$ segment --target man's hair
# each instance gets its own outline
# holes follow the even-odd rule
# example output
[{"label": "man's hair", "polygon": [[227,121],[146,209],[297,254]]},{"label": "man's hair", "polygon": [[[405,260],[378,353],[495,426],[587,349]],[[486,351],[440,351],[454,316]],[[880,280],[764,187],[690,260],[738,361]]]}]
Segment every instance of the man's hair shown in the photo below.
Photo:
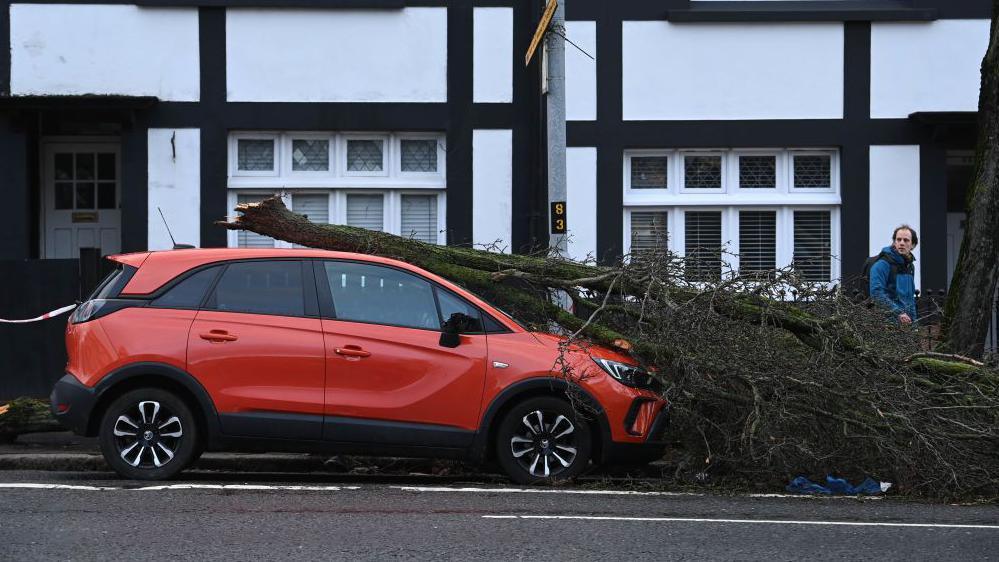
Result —
[{"label": "man's hair", "polygon": [[894,229],[892,236],[892,243],[894,244],[897,234],[899,230],[909,230],[911,234],[912,238],[912,247],[915,248],[918,244],[918,236],[916,230],[907,224],[902,224]]}]

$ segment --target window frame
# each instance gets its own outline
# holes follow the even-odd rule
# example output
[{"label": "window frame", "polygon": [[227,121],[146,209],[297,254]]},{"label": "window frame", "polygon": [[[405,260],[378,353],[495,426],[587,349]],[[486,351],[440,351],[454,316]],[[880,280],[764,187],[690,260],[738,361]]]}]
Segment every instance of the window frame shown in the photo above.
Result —
[{"label": "window frame", "polygon": [[[391,165],[392,170],[396,171],[399,177],[406,178],[418,178],[422,179],[441,178],[445,177],[444,162],[445,149],[442,145],[444,140],[438,135],[430,133],[413,133],[397,133],[392,136],[392,142],[395,148],[393,151],[394,158]],[[402,168],[402,140],[431,140],[435,141],[436,151],[435,150],[437,170],[433,172],[422,172],[404,171]]]},{"label": "window frame", "polygon": [[774,250],[775,268],[783,267],[790,263],[793,255],[793,229],[791,235],[791,242],[792,246],[786,256],[786,263],[784,253],[788,246],[782,241],[787,235],[781,230],[786,226],[782,216],[785,208],[778,206],[772,205],[768,206],[736,206],[732,208],[731,223],[731,239],[732,263],[734,271],[741,272],[741,264],[740,260],[741,250],[741,240],[740,236],[741,218],[740,214],[742,211],[775,212],[775,246]]},{"label": "window frame", "polygon": [[739,228],[739,211],[776,211],[775,259],[777,269],[792,265],[794,250],[793,216],[795,211],[830,211],[830,279],[819,283],[828,286],[838,283],[842,273],[841,209],[836,205],[793,204],[789,205],[750,205],[734,203],[723,205],[659,205],[625,206],[624,211],[623,254],[631,255],[631,212],[667,212],[668,250],[680,257],[685,256],[685,229],[686,225],[685,212],[690,211],[721,211],[722,269],[722,278],[739,271],[738,255],[740,251]]},{"label": "window frame", "polygon": [[[447,188],[446,179],[447,158],[445,133],[436,131],[347,133],[334,131],[294,131],[272,132],[236,131],[230,133],[228,142],[227,179],[227,189],[339,189],[346,188],[369,189],[413,189],[442,190]],[[237,139],[260,139],[277,137],[277,158],[281,162],[274,172],[240,172],[235,169],[237,158]],[[383,155],[383,171],[375,173],[369,172],[357,172],[345,173],[346,161],[346,139],[372,139],[376,137],[387,139]],[[438,153],[438,173],[401,172],[400,139],[413,138],[437,141]],[[330,169],[326,171],[292,171],[292,147],[294,139],[329,139],[331,152]]]},{"label": "window frame", "polygon": [[[388,133],[355,133],[341,133],[342,150],[339,151],[340,155],[339,162],[342,176],[347,177],[389,177],[393,161],[392,156],[392,144]],[[358,140],[377,141],[381,141],[383,146],[382,157],[382,170],[378,171],[353,171],[349,170],[348,161],[348,154],[349,142]]]},{"label": "window frame", "polygon": [[[786,162],[789,158],[786,150],[772,149],[738,149],[731,152],[731,179],[732,193],[749,195],[783,193],[787,193],[787,176],[785,172]],[[740,160],[744,156],[775,156],[775,186],[771,188],[763,188],[757,187],[751,188],[741,187]]]},{"label": "window frame", "polygon": [[667,225],[667,230],[676,232],[669,237],[676,240],[676,255],[686,257],[686,215],[690,212],[715,212],[720,214],[720,227],[721,253],[719,257],[720,261],[720,275],[719,280],[724,279],[733,271],[732,260],[725,258],[731,254],[731,244],[728,236],[731,217],[732,208],[728,206],[685,206],[678,209],[676,226]]},{"label": "window frame", "polygon": [[[793,194],[813,194],[838,193],[839,189],[839,155],[838,151],[811,149],[795,149],[788,150],[786,172],[787,192]],[[830,186],[826,188],[816,188],[796,187],[794,183],[794,159],[798,156],[830,156]]]},{"label": "window frame", "polygon": [[[148,296],[150,308],[177,310],[201,310],[213,292],[220,278],[222,273],[227,267],[227,263],[215,262],[200,265],[184,272],[178,275],[172,279]],[[214,276],[209,282],[197,305],[193,307],[171,306],[162,306],[156,305],[156,301],[165,296],[175,288],[192,277],[210,269],[216,269]]]},{"label": "window frame", "polygon": [[[276,133],[258,132],[234,132],[229,135],[230,146],[229,171],[229,177],[245,177],[249,178],[258,177],[280,177],[282,154],[280,135]],[[238,165],[238,146],[239,140],[269,140],[273,143],[274,157],[274,162],[271,170],[239,170]]]},{"label": "window frame", "polygon": [[[625,188],[625,197],[640,198],[675,192],[677,179],[676,164],[678,159],[676,150],[644,149],[625,150],[625,156],[623,174],[623,184]],[[665,188],[632,188],[632,158],[638,158],[651,157],[667,157],[667,184]]]},{"label": "window frame", "polygon": [[624,243],[623,247],[625,255],[630,256],[632,253],[631,243],[632,245],[632,221],[631,214],[634,212],[665,212],[667,215],[667,248],[670,252],[677,253],[676,246],[676,237],[672,235],[673,229],[676,222],[679,209],[673,206],[634,206],[625,208],[624,223],[623,227],[624,231]]},{"label": "window frame", "polygon": [[[681,194],[718,195],[728,193],[728,174],[727,165],[729,151],[720,150],[712,150],[692,149],[678,151],[679,157],[679,166],[678,170],[679,176],[678,192]],[[717,156],[720,158],[720,186],[717,188],[688,188],[686,185],[686,177],[685,160],[689,157],[710,157]]]},{"label": "window frame", "polygon": [[[337,136],[329,133],[299,132],[290,132],[280,135],[281,150],[288,158],[282,158],[285,162],[280,175],[285,176],[307,178],[318,178],[337,175]],[[328,169],[324,171],[312,171],[294,170],[293,144],[295,140],[328,140],[327,150],[328,154]]]},{"label": "window frame", "polygon": [[[273,316],[289,318],[320,318],[320,310],[315,282],[314,267],[311,259],[296,257],[267,257],[230,260],[218,262],[213,262],[209,265],[221,265],[220,271],[206,292],[199,309],[214,312],[230,314],[250,314],[264,316]],[[229,267],[237,264],[258,262],[297,262],[301,268],[301,277],[303,292],[303,315],[297,315],[231,310],[218,310],[217,305],[217,289]]]},{"label": "window frame", "polygon": [[349,195],[362,195],[366,196],[381,195],[383,203],[382,224],[382,228],[381,232],[393,233],[390,229],[390,223],[392,212],[392,207],[390,194],[381,190],[368,190],[345,189],[341,190],[337,190],[338,206],[337,224],[349,226],[347,222],[348,202]]},{"label": "window frame", "polygon": [[794,249],[794,211],[819,212],[826,211],[830,212],[830,279],[826,281],[809,281],[820,286],[830,286],[839,282],[842,274],[841,267],[842,258],[841,237],[841,210],[837,207],[833,208],[822,206],[790,206],[784,209],[785,217],[784,233],[788,240],[787,249],[788,253],[786,265],[792,265]]},{"label": "window frame", "polygon": [[[437,196],[437,245],[447,244],[446,220],[447,204],[446,190],[415,188],[401,189],[341,188],[321,189],[317,188],[278,190],[271,188],[229,188],[227,195],[227,209],[235,209],[239,195],[279,195],[288,209],[293,211],[293,194],[325,194],[329,196],[329,224],[346,225],[346,193],[366,195],[381,194],[386,199],[383,208],[383,232],[401,236],[402,210],[401,199],[403,195]],[[230,230],[227,233],[227,248],[238,248],[238,231]],[[275,240],[274,248],[292,248],[293,244],[280,240]],[[236,217],[231,210],[228,219],[231,223]]]}]

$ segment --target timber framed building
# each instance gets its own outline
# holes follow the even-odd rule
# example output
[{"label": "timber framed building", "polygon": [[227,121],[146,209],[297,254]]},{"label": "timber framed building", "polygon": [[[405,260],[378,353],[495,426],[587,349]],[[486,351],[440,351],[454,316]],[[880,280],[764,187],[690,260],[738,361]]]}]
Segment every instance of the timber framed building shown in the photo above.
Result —
[{"label": "timber framed building", "polygon": [[[227,232],[212,223],[230,214],[234,204],[277,193],[311,220],[355,224],[441,243],[495,243],[514,251],[548,240],[543,102],[538,59],[525,68],[523,56],[543,7],[541,0],[143,0],[104,2],[27,0],[0,2],[0,98],[0,182],[6,214],[0,224],[0,317],[30,317],[79,297],[80,248],[98,248],[101,254],[171,247],[161,211],[177,241],[204,247],[282,244],[257,235]],[[944,290],[959,249],[965,187],[972,168],[980,64],[989,39],[990,4],[985,0],[811,0],[807,1],[567,0],[566,50],[568,216],[572,255],[610,261],[653,244],[667,244],[679,253],[722,244],[738,257],[731,265],[742,270],[800,263],[810,278],[831,283],[858,272],[866,257],[888,243],[893,226],[907,222],[919,230],[917,283],[925,290]],[[24,393],[42,394],[62,374],[61,321],[42,326],[0,326],[0,371],[16,375],[0,383],[0,399]],[[715,275],[715,265],[707,262],[698,274]]]}]

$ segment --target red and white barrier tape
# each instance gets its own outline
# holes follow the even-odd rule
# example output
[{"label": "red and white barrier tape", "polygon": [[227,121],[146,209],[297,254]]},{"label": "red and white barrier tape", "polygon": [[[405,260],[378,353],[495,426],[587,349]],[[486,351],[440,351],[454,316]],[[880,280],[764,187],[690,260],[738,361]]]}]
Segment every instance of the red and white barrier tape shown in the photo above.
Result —
[{"label": "red and white barrier tape", "polygon": [[39,321],[54,317],[74,309],[78,305],[73,304],[49,312],[37,317],[29,319],[13,320],[4,319],[0,318],[0,323],[27,323]]}]

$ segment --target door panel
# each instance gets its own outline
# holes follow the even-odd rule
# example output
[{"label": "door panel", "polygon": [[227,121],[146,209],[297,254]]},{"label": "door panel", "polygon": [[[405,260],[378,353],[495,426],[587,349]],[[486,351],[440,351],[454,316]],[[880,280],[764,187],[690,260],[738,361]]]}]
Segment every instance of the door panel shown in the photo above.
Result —
[{"label": "door panel", "polygon": [[[222,420],[224,432],[250,426],[231,423],[238,419],[225,414],[260,414],[262,420],[266,414],[310,415],[315,417],[312,424],[303,424],[301,419],[292,417],[270,417],[270,423],[277,424],[286,419],[289,433],[283,437],[302,439],[320,439],[323,410],[323,393],[325,373],[323,354],[323,337],[319,319],[202,310],[198,312],[190,331],[188,349],[188,369],[205,387],[214,399]],[[278,436],[269,430],[266,436]],[[257,430],[252,435],[263,435]]]},{"label": "door panel", "polygon": [[226,265],[193,324],[188,339],[188,370],[199,379],[216,401],[223,430],[227,434],[296,439],[321,439],[324,396],[325,364],[322,325],[317,315],[312,263],[295,260],[247,260]]},{"label": "door panel", "polygon": [[[326,402],[327,417],[347,417],[441,425],[473,430],[478,427],[480,400],[484,382],[487,352],[486,335],[461,335],[461,345],[453,349],[439,346],[440,332],[436,331],[324,319],[322,323],[325,336],[327,369]],[[337,440],[335,422],[324,435],[324,439]],[[371,354],[364,357],[357,357],[349,353],[351,349],[358,349]],[[404,436],[399,436],[398,442],[404,442]]]},{"label": "door panel", "polygon": [[[440,443],[453,443],[454,429],[473,430],[478,427],[479,408],[486,370],[487,342],[485,333],[462,335],[460,345],[453,348],[440,346],[441,314],[438,303],[440,292],[427,280],[414,274],[378,264],[332,260],[316,263],[317,282],[324,312],[322,322],[325,339],[327,368],[326,401],[327,428],[323,439],[349,441],[367,433],[368,423],[360,431],[357,420],[411,424],[427,424],[427,431],[439,433]],[[378,433],[383,444],[412,444],[414,431],[389,429]],[[451,297],[444,308],[449,314],[462,308]]]}]

